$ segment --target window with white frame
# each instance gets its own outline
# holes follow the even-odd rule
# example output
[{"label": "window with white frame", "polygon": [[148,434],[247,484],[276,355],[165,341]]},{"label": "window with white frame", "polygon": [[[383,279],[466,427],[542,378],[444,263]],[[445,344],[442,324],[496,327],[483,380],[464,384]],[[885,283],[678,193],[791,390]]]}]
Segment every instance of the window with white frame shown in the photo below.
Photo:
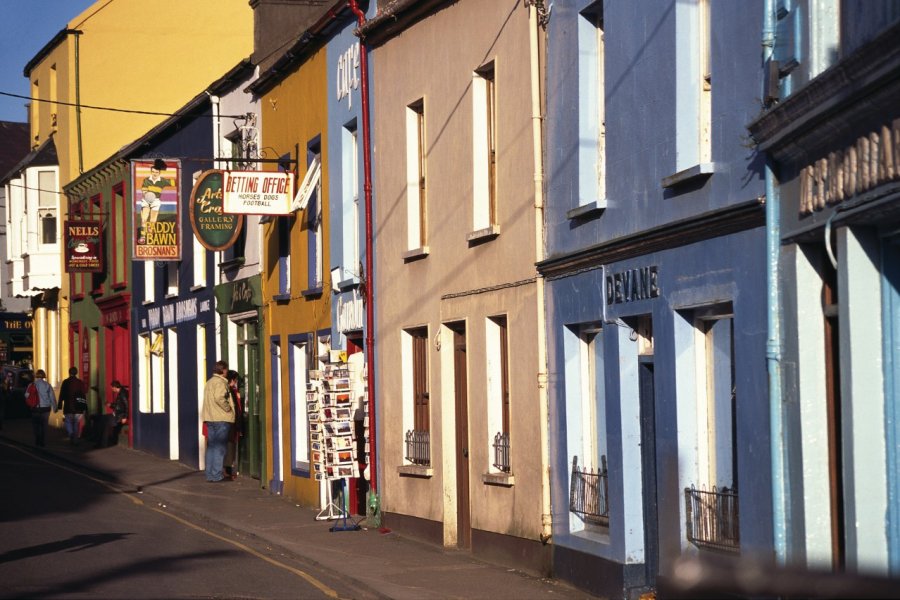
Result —
[{"label": "window with white frame", "polygon": [[[206,252],[205,247],[201,244],[196,235],[190,236],[192,243],[191,247],[192,259],[192,287],[206,286],[207,267]],[[193,182],[196,183],[203,171],[197,171],[193,173]]]},{"label": "window with white frame", "polygon": [[486,321],[486,351],[488,430],[488,443],[490,450],[491,463],[489,467],[490,472],[511,473],[510,446],[510,406],[508,337],[507,316],[489,317]]},{"label": "window with white frame", "polygon": [[180,262],[170,261],[166,263],[167,287],[166,292],[166,296],[177,296],[179,291],[178,287],[179,283],[179,268]]},{"label": "window with white frame", "polygon": [[144,285],[144,303],[151,303],[155,301],[155,267],[157,263],[150,261],[143,261]]},{"label": "window with white frame", "polygon": [[425,110],[424,99],[420,99],[407,106],[406,110],[407,192],[407,250],[423,249],[427,246],[426,205],[426,175]]},{"label": "window with white frame", "polygon": [[401,337],[401,357],[403,389],[403,430],[405,435],[404,454],[404,463],[430,467],[430,399],[427,362],[428,334],[427,326],[403,330]]},{"label": "window with white frame", "polygon": [[138,408],[141,413],[148,413],[152,412],[152,395],[150,391],[150,348],[152,343],[150,334],[139,334],[139,350],[141,359],[138,363],[138,379],[139,383]]},{"label": "window with white frame", "polygon": [[41,245],[57,245],[57,225],[58,195],[56,191],[56,172],[52,170],[43,170],[38,172],[38,215],[40,230]]},{"label": "window with white frame", "polygon": [[292,448],[293,452],[292,463],[294,467],[308,471],[310,467],[309,462],[310,457],[309,426],[306,398],[309,359],[308,354],[308,342],[289,341],[289,366],[291,405],[293,409],[293,421],[292,425],[293,433]]},{"label": "window with white frame", "polygon": [[711,8],[709,0],[690,0],[676,3],[676,42],[675,63],[677,71],[676,84],[676,174],[697,167],[698,174],[707,173],[711,159],[711,125],[712,81],[710,32]]},{"label": "window with white frame", "polygon": [[151,411],[154,413],[160,413],[165,412],[165,364],[164,360],[165,354],[165,339],[162,331],[154,331],[151,335],[148,351],[148,369],[147,390],[150,400]]},{"label": "window with white frame", "polygon": [[595,525],[606,526],[609,520],[606,409],[602,341],[602,331],[598,324],[591,323],[566,327],[564,334],[566,407],[566,419],[569,431],[567,441],[570,472],[570,511],[576,518],[569,521],[572,531]]},{"label": "window with white frame", "polygon": [[496,80],[495,63],[491,61],[476,70],[473,77],[473,231],[477,232],[491,229],[497,226],[497,125]]},{"label": "window with white frame", "polygon": [[343,279],[359,278],[361,256],[360,251],[360,202],[359,191],[360,187],[359,168],[359,149],[357,128],[355,120],[342,128],[341,132],[343,207],[342,205],[343,243]]},{"label": "window with white frame", "polygon": [[[322,178],[318,177],[306,210],[308,250],[308,282],[307,289],[316,290],[323,288],[324,276],[323,218],[324,200],[322,192]],[[308,165],[321,160],[321,148],[319,138],[308,146]]]},{"label": "window with white frame", "polygon": [[734,490],[736,485],[735,409],[736,395],[734,370],[733,317],[716,310],[699,312],[695,320],[695,334],[697,358],[697,412],[699,485],[711,488]]},{"label": "window with white frame", "polygon": [[578,47],[579,97],[578,101],[579,133],[578,151],[579,163],[579,206],[591,205],[605,206],[606,195],[605,86],[604,62],[605,58],[603,10],[603,0],[597,0],[581,11],[578,21]]}]

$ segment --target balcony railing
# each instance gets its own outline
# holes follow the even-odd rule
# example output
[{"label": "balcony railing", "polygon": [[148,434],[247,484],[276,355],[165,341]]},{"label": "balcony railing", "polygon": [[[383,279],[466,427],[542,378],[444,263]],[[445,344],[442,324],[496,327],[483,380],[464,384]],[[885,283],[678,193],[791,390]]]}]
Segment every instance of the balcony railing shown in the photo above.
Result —
[{"label": "balcony railing", "polygon": [[430,466],[430,431],[419,431],[411,430],[406,432],[405,439],[405,458],[409,463],[422,466]]},{"label": "balcony railing", "polygon": [[582,516],[586,522],[598,525],[609,526],[608,481],[607,461],[606,456],[601,456],[601,469],[596,473],[591,469],[578,468],[578,457],[574,456],[572,466],[570,497],[570,511]]},{"label": "balcony railing", "polygon": [[739,505],[737,492],[724,487],[720,492],[715,485],[711,491],[696,489],[693,485],[689,488],[685,488],[686,522],[687,540],[699,547],[708,548],[728,552],[738,553],[740,549],[739,524]]},{"label": "balcony railing", "polygon": [[506,473],[510,473],[511,469],[510,462],[510,445],[509,434],[505,434],[499,432],[495,435],[493,444],[494,454],[494,459],[493,466],[500,471]]}]

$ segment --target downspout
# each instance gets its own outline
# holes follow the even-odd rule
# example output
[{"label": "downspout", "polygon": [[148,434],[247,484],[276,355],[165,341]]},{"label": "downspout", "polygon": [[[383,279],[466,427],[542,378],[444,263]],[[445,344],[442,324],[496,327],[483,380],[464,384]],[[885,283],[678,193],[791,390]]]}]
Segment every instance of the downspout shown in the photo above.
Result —
[{"label": "downspout", "polygon": [[[780,253],[780,193],[776,184],[771,157],[767,157],[765,166],[767,277],[767,331],[768,335],[766,355],[768,375],[770,426],[770,444],[772,479],[773,519],[773,540],[776,564],[786,565],[786,536],[787,510],[785,479],[783,397],[781,371],[782,346],[781,339],[781,299],[778,274]],[[775,21],[774,0],[765,0],[762,42],[764,68],[768,68],[769,61],[773,58],[775,38]]]},{"label": "downspout", "polygon": [[84,173],[83,162],[82,131],[80,93],[80,39],[81,31],[76,30],[70,32],[74,34],[75,40],[74,44],[75,48],[74,52],[75,64],[75,92],[76,114],[77,145],[78,153],[78,161],[79,175]]},{"label": "downspout", "polygon": [[[367,384],[368,388],[369,442],[369,456],[370,488],[373,498],[377,497],[377,476],[378,464],[376,458],[376,429],[374,351],[373,271],[372,198],[371,149],[370,132],[367,54],[366,43],[360,38],[360,62],[361,80],[360,84],[363,145],[364,187],[365,237],[365,287],[366,331],[365,345],[368,374]],[[359,8],[356,0],[349,0],[349,7],[356,16],[360,27],[366,23],[365,14]]]},{"label": "downspout", "polygon": [[[549,424],[549,408],[546,323],[545,306],[545,279],[538,273],[535,278],[536,286],[537,337],[538,369],[537,377],[539,408],[541,467],[541,526],[540,541],[544,544],[548,543],[552,535],[552,520],[550,487]],[[539,39],[540,22],[537,3],[533,1],[528,4],[529,16],[529,49],[532,120],[532,140],[534,171],[534,220],[535,264],[540,263],[544,259],[543,228],[543,181],[542,126]]]}]

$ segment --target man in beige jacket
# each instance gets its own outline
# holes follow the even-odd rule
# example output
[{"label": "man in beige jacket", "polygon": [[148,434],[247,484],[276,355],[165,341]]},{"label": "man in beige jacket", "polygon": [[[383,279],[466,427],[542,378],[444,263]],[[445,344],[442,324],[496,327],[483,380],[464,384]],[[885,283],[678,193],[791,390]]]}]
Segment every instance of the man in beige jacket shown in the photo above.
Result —
[{"label": "man in beige jacket", "polygon": [[228,364],[224,361],[219,361],[215,363],[213,376],[206,382],[204,390],[204,398],[201,416],[207,427],[207,445],[205,453],[205,474],[207,482],[216,482],[225,481],[223,470],[223,461],[226,451],[228,436],[235,419],[234,403],[231,396],[226,377],[228,370]]}]

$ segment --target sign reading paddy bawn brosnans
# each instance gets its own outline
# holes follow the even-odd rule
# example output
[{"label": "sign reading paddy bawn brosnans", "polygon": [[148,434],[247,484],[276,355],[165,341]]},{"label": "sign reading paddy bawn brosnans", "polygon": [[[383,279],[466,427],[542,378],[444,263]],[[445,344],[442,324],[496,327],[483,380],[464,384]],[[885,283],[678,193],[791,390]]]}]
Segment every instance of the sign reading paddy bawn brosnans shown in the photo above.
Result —
[{"label": "sign reading paddy bawn brosnans", "polygon": [[181,165],[179,159],[156,159],[131,160],[132,178],[132,206],[134,215],[133,248],[133,259],[138,260],[180,260],[180,250],[181,230],[179,217],[181,174]]},{"label": "sign reading paddy bawn brosnans", "polygon": [[223,209],[225,173],[221,170],[209,170],[202,173],[197,180],[192,191],[190,201],[190,216],[193,232],[202,245],[208,250],[217,251],[225,250],[234,244],[240,233],[244,219],[243,215],[233,214],[226,214]]}]

